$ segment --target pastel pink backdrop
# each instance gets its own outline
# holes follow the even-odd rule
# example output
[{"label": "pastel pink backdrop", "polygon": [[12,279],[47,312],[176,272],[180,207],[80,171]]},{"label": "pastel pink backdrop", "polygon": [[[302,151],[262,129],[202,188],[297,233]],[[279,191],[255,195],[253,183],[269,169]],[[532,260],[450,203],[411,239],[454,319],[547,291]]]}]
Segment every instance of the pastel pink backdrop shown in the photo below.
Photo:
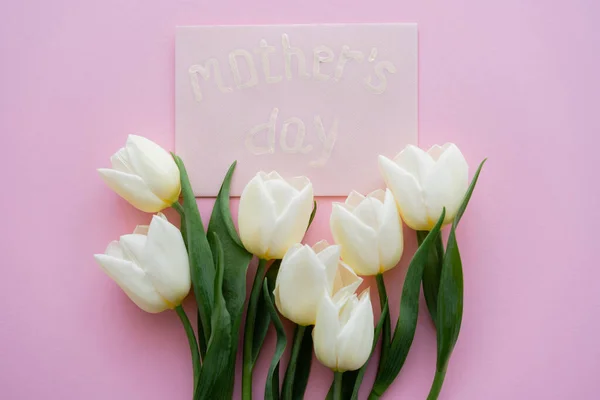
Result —
[{"label": "pastel pink backdrop", "polygon": [[[398,0],[336,1],[132,0],[72,1],[4,0],[0,6],[0,106],[2,217],[0,300],[0,396],[4,399],[189,399],[191,395],[190,360],[185,336],[173,312],[151,315],[139,311],[93,262],[92,254],[103,251],[109,241],[149,220],[107,189],[95,172],[133,131],[145,135],[172,149],[174,142],[174,34],[176,25],[348,22],[418,22],[420,46],[420,143],[424,146],[448,140],[457,142],[473,167],[484,157],[490,157],[458,235],[465,269],[465,304],[463,329],[450,366],[441,399],[598,399],[600,366],[600,269],[595,254],[599,198],[597,167],[593,166],[599,143],[600,39],[597,26],[600,8],[594,0],[412,1]],[[416,338],[404,370],[385,398],[424,399],[434,372],[435,336],[423,307]],[[315,362],[306,398],[323,398],[332,374]],[[406,260],[389,277],[393,316],[397,316],[399,291],[406,261],[415,245],[410,232]],[[328,237],[329,200],[321,200],[318,216],[307,241]],[[266,368],[274,344],[268,341],[255,375],[255,394],[261,397]],[[212,201],[201,201],[202,215],[207,219]],[[373,379],[374,368],[368,370],[363,395]]]}]

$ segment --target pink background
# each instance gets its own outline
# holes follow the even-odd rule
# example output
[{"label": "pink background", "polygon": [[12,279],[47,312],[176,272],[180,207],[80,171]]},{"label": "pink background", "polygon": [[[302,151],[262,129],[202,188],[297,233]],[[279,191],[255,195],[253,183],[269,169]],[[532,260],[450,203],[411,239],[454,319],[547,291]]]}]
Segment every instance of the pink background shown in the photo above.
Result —
[{"label": "pink background", "polygon": [[[172,311],[157,316],[143,313],[96,267],[91,254],[103,251],[109,241],[148,220],[107,189],[95,172],[133,131],[141,133],[172,149],[174,141],[174,25],[342,22],[418,22],[420,46],[420,143],[424,146],[450,139],[458,143],[473,166],[484,157],[490,157],[459,233],[465,272],[465,307],[463,329],[450,366],[441,399],[597,399],[600,388],[600,292],[600,266],[592,254],[598,242],[592,239],[600,222],[598,172],[591,164],[599,143],[600,39],[597,26],[600,8],[595,0],[412,1],[396,0],[346,1],[210,1],[140,0],[66,1],[20,0],[0,4],[0,106],[2,209],[0,305],[0,396],[4,399],[190,399],[191,390],[190,360],[184,333]],[[423,400],[434,372],[435,344],[433,328],[423,312],[414,345],[402,374],[385,397]],[[331,373],[315,363],[307,398],[322,398],[329,384]],[[322,200],[316,222],[309,235],[309,242],[329,235],[327,224],[330,202]],[[405,263],[415,246],[412,234],[403,264],[388,277],[396,306]],[[272,345],[269,341],[256,374],[256,394],[260,396]],[[211,200],[202,200],[203,216],[208,217]],[[363,388],[367,390],[375,372],[370,369]]]}]

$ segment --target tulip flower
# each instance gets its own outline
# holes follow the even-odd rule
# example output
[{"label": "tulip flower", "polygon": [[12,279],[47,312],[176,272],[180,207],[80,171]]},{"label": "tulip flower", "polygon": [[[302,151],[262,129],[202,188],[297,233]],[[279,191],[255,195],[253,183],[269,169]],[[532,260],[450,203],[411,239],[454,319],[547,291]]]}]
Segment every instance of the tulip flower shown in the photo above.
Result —
[{"label": "tulip flower", "polygon": [[306,231],[313,206],[313,190],[311,182],[305,177],[298,177],[288,180],[283,179],[277,172],[268,173],[260,172],[245,186],[240,199],[238,221],[241,240],[247,250],[262,259],[281,259],[292,245],[301,241]]},{"label": "tulip flower", "polygon": [[331,296],[341,293],[353,293],[363,281],[348,266],[340,262],[340,247],[336,245],[330,245],[325,241],[320,241],[312,247],[300,244],[296,244],[288,250],[281,263],[274,291],[275,303],[281,314],[297,324],[305,326],[315,325],[317,309],[325,290]]},{"label": "tulip flower", "polygon": [[374,337],[374,317],[368,288],[358,296],[354,293],[350,295],[346,293],[340,296],[331,297],[326,291],[318,307],[316,323],[313,332],[313,340],[315,353],[320,362],[329,368],[337,372],[356,370],[363,366],[370,356]]},{"label": "tulip flower", "polygon": [[175,162],[169,153],[157,144],[141,136],[129,135],[125,147],[116,152],[111,158],[112,169],[102,168],[97,170],[109,187],[135,207],[146,212],[157,212],[169,207],[178,200],[181,189],[180,180],[180,172]]},{"label": "tulip flower", "polygon": [[359,275],[376,275],[392,268],[398,264],[403,252],[403,235],[401,222],[393,195],[390,191],[377,190],[366,197],[355,191],[350,194],[344,203],[334,203],[330,221],[331,230],[336,244],[341,245],[341,258]]},{"label": "tulip flower", "polygon": [[409,227],[418,231],[427,231],[431,230],[439,218],[445,206],[446,212],[444,224],[452,222],[459,208],[468,187],[468,164],[458,147],[452,143],[448,143],[442,146],[435,145],[426,152],[418,147],[410,145],[403,150],[392,160],[379,155],[379,165],[386,184],[395,196],[402,218]]},{"label": "tulip flower", "polygon": [[123,290],[136,305],[145,311],[152,313],[156,313],[179,306],[190,290],[191,283],[188,257],[186,248],[181,234],[178,228],[168,222],[163,214],[154,215],[149,226],[138,226],[133,234],[124,235],[117,241],[111,242],[106,250],[105,254],[97,254],[93,256],[103,269]]}]

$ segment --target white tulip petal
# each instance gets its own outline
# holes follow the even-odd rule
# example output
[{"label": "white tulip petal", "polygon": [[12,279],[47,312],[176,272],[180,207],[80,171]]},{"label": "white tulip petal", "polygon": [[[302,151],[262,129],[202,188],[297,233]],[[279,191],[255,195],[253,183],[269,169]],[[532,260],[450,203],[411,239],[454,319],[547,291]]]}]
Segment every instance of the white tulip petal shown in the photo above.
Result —
[{"label": "white tulip petal", "polygon": [[430,219],[435,223],[441,214],[443,207],[446,207],[446,212],[445,223],[451,222],[456,214],[468,187],[468,165],[462,154],[456,145],[448,143],[446,149],[441,155],[435,167],[423,184],[424,196]]},{"label": "white tulip petal", "polygon": [[345,201],[346,208],[351,211],[352,211],[366,198],[362,194],[356,191],[352,191],[348,196]]},{"label": "white tulip petal", "polygon": [[124,258],[132,261],[143,269],[144,253],[147,240],[147,235],[133,234],[128,234],[120,237],[119,241],[122,251],[123,249]]},{"label": "white tulip petal", "polygon": [[133,171],[143,179],[154,194],[161,199],[171,204],[178,198],[180,191],[180,176],[178,168],[171,155],[164,149],[149,139],[139,136],[133,135],[129,135],[126,145],[126,149],[128,156],[128,160]]},{"label": "white tulip petal", "polygon": [[337,272],[341,249],[339,245],[332,245],[323,249],[317,253],[317,257],[324,269],[324,277],[326,281],[325,286],[329,294],[333,294],[334,285],[335,279]]},{"label": "white tulip petal", "polygon": [[404,247],[404,242],[402,226],[395,200],[389,188],[385,193],[385,197],[381,212],[379,215],[379,229],[378,236],[379,240],[378,244],[379,248],[380,272],[386,271],[396,266],[400,262]]},{"label": "white tulip petal", "polygon": [[310,180],[307,177],[303,176],[299,176],[287,180],[288,183],[294,188],[298,191],[302,190],[307,186],[311,184]]},{"label": "white tulip petal", "polygon": [[121,288],[134,303],[143,310],[150,313],[157,313],[165,310],[169,307],[164,300],[155,289],[145,272],[131,261],[124,260],[102,254],[97,254],[93,256],[102,268]]},{"label": "white tulip petal", "polygon": [[383,203],[385,199],[386,191],[382,189],[378,189],[370,193],[365,197],[369,198],[373,198],[378,200],[382,203]]},{"label": "white tulip petal", "polygon": [[269,179],[264,182],[264,186],[267,193],[273,201],[275,206],[277,215],[281,215],[287,207],[298,194],[299,192],[293,187],[283,179],[278,180],[276,179]]},{"label": "white tulip petal", "polygon": [[409,145],[404,149],[394,158],[394,162],[400,167],[416,178],[418,182],[421,182],[429,173],[436,163],[429,154],[418,147],[413,145]]},{"label": "white tulip petal", "polygon": [[386,184],[392,192],[398,205],[402,218],[408,226],[415,230],[425,230],[429,225],[427,211],[423,199],[421,187],[415,178],[395,163],[383,156],[379,156],[379,165]]},{"label": "white tulip petal", "polygon": [[246,249],[250,252],[262,258],[266,258],[269,242],[272,235],[276,220],[275,205],[266,192],[262,180],[259,176],[255,176],[247,185],[244,189],[240,198],[238,217],[238,225],[241,239]]},{"label": "white tulip petal", "polygon": [[442,146],[440,146],[436,144],[431,147],[427,151],[427,153],[431,156],[433,160],[437,162],[440,156],[452,143],[447,143]]},{"label": "white tulip petal", "polygon": [[260,176],[263,181],[272,180],[284,180],[281,176],[280,174],[275,171],[272,171],[269,173],[268,174],[262,171],[257,174]]},{"label": "white tulip petal", "polygon": [[105,254],[112,257],[120,259],[124,259],[125,257],[122,249],[118,241],[114,241],[110,242],[105,251]]},{"label": "white tulip petal", "polygon": [[279,311],[287,318],[300,325],[306,326],[315,324],[316,320],[316,312],[326,284],[324,268],[311,248],[307,246],[303,246],[294,257],[282,260],[281,268],[277,278],[277,285],[279,293],[279,303],[280,307]]},{"label": "white tulip petal", "polygon": [[358,275],[370,275],[377,274],[379,270],[379,260],[376,231],[371,227],[365,224],[338,203],[334,203],[330,220],[330,225],[332,233],[336,243],[341,246],[341,252],[342,258]]},{"label": "white tulip petal", "polygon": [[326,248],[330,246],[330,245],[327,240],[321,240],[313,245],[312,248],[314,252],[318,254],[320,252]]},{"label": "white tulip petal", "polygon": [[123,172],[136,175],[131,167],[128,160],[128,156],[127,152],[125,148],[121,148],[111,157],[110,161],[113,169]]},{"label": "white tulip petal", "polygon": [[144,255],[143,266],[158,292],[174,306],[179,305],[189,292],[191,284],[189,263],[186,247],[179,229],[165,219],[158,216],[153,216],[148,232]]},{"label": "white tulip petal", "polygon": [[374,337],[374,319],[372,306],[370,300],[368,290],[362,294],[357,302],[352,304],[352,310],[347,322],[343,327],[338,337],[337,345],[338,359],[338,371],[343,371],[356,370],[362,367],[369,357]]},{"label": "white tulip petal", "polygon": [[110,169],[97,169],[100,175],[109,187],[119,195],[130,203],[135,207],[145,212],[156,212],[170,206],[154,194],[139,176],[126,173]]},{"label": "white tulip petal", "polygon": [[312,185],[308,185],[291,200],[281,215],[276,220],[274,229],[270,238],[270,243],[268,251],[271,258],[282,258],[290,246],[301,241],[305,234],[313,207],[313,190]]},{"label": "white tulip petal", "polygon": [[348,265],[343,262],[339,262],[334,280],[333,290],[332,294],[336,296],[340,293],[344,292],[350,295],[356,291],[363,281],[363,279],[356,275],[356,274]]},{"label": "white tulip petal", "polygon": [[315,355],[321,363],[332,369],[337,369],[337,338],[340,330],[339,315],[339,308],[326,293],[319,304],[316,323],[313,332],[313,339]]},{"label": "white tulip petal", "polygon": [[377,231],[379,230],[379,215],[381,214],[381,210],[383,206],[382,202],[374,198],[366,198],[353,210],[353,214],[360,220],[367,225],[371,227]]}]

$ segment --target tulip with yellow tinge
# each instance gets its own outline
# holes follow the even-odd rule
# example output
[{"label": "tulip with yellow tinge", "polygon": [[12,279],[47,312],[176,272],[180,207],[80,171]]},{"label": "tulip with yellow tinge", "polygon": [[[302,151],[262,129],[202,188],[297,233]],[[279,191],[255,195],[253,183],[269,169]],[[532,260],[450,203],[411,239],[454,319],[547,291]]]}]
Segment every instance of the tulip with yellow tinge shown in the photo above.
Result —
[{"label": "tulip with yellow tinge", "polygon": [[434,145],[427,152],[415,146],[409,145],[392,160],[379,155],[379,167],[387,186],[394,194],[403,220],[411,228],[415,230],[427,231],[431,230],[439,218],[445,206],[446,212],[444,224],[452,222],[461,204],[468,187],[468,164],[458,147],[452,143],[447,143],[442,146]]},{"label": "tulip with yellow tinge", "polygon": [[181,189],[180,180],[180,172],[175,162],[170,154],[160,146],[146,138],[129,134],[125,147],[120,149],[111,158],[112,169],[102,168],[97,170],[109,187],[135,207],[143,211],[154,213],[169,207],[178,200]]},{"label": "tulip with yellow tinge", "polygon": [[182,236],[178,228],[168,222],[163,214],[153,216],[150,226],[138,226],[133,234],[123,235],[118,241],[114,241],[109,244],[104,254],[97,254],[93,256],[103,269],[123,290],[133,302],[146,312],[156,313],[179,306],[190,290],[191,282],[188,255]]},{"label": "tulip with yellow tinge", "polygon": [[283,259],[278,273],[274,292],[275,302],[278,309],[285,317],[299,325],[307,326],[315,324],[317,309],[325,290],[331,296],[343,293],[351,294],[360,286],[362,279],[355,274],[349,267],[340,261],[340,247],[336,245],[330,245],[325,241],[320,241],[312,247],[300,244],[296,244],[289,249]]},{"label": "tulip with yellow tinge", "polygon": [[318,307],[316,323],[313,332],[314,351],[320,362],[329,368],[337,372],[356,370],[362,367],[369,357],[371,352],[374,336],[374,317],[368,288],[359,295],[344,293],[331,297],[326,291]]},{"label": "tulip with yellow tinge", "polygon": [[313,189],[310,180],[305,177],[298,177],[287,180],[281,177],[278,173],[274,171],[270,173],[259,172],[245,187],[240,198],[238,217],[239,232],[242,243],[247,250],[262,259],[281,259],[292,245],[301,241],[307,228],[313,207]]},{"label": "tulip with yellow tinge", "polygon": [[341,258],[359,275],[376,275],[388,270],[397,265],[402,255],[404,245],[402,227],[394,197],[390,191],[377,190],[366,197],[355,191],[350,194],[344,203],[334,203],[330,221],[331,230],[336,244],[341,245]]}]

